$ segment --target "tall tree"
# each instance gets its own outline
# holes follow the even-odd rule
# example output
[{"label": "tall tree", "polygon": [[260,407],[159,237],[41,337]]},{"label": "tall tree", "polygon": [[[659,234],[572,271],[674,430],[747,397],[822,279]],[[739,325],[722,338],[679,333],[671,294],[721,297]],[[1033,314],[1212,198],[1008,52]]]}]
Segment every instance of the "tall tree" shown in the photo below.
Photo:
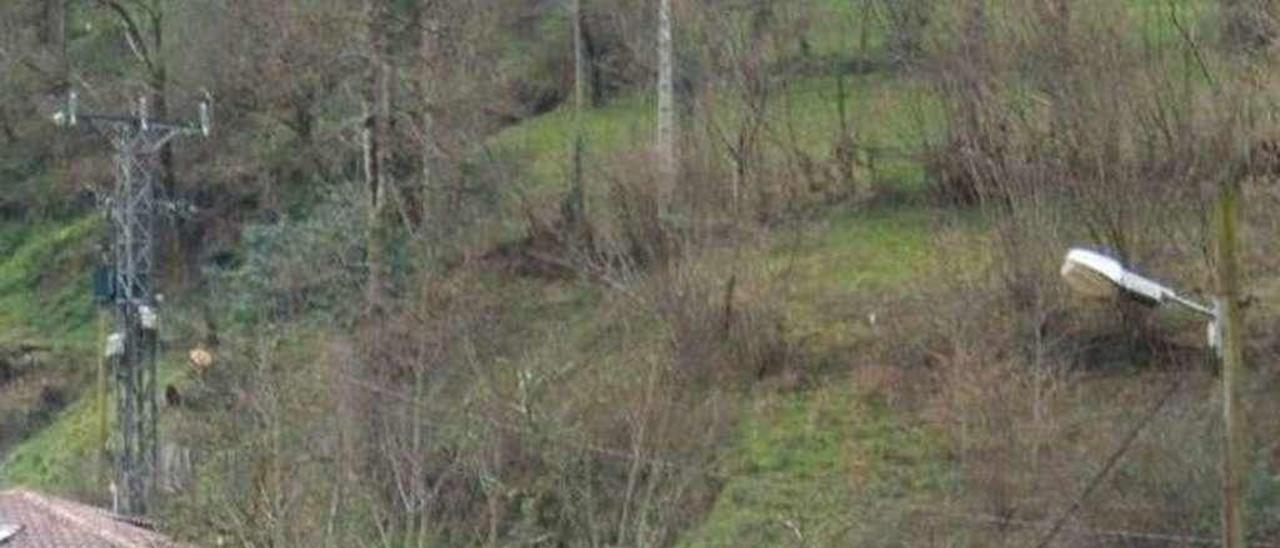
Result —
[{"label": "tall tree", "polygon": [[390,93],[391,67],[388,55],[388,45],[386,29],[387,7],[382,0],[365,0],[367,63],[364,85],[364,109],[365,115],[362,137],[364,176],[368,202],[367,219],[367,247],[368,275],[366,288],[368,312],[375,317],[382,312],[386,280],[385,250],[387,225],[386,220],[386,207],[389,191],[386,181],[386,171],[389,155]]},{"label": "tall tree", "polygon": [[[168,75],[164,58],[164,34],[165,10],[163,0],[96,0],[97,4],[113,13],[123,29],[126,42],[143,72],[143,79],[150,95],[148,102],[151,116],[158,118],[167,118],[169,113],[167,99]],[[172,195],[176,182],[171,144],[165,143],[161,149],[162,181],[166,193]]]},{"label": "tall tree", "polygon": [[675,189],[678,172],[676,157],[676,118],[674,68],[673,17],[671,0],[659,0],[658,34],[657,45],[658,50],[657,117],[657,146],[661,171],[658,192],[659,207],[662,212],[667,208]]},{"label": "tall tree", "polygon": [[444,78],[445,62],[441,45],[442,19],[440,12],[441,7],[436,0],[424,0],[417,5],[416,16],[419,63],[417,83],[421,112],[419,116],[420,168],[419,208],[423,215],[430,215],[433,188],[439,186],[437,167],[440,160],[436,114],[439,108],[440,96],[440,83]]}]

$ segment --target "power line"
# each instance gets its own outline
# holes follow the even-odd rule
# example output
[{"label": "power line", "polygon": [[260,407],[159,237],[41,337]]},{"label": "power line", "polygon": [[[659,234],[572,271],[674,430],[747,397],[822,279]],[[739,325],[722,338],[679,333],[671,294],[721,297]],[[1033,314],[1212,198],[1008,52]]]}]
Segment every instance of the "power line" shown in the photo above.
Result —
[{"label": "power line", "polygon": [[1167,389],[1142,419],[1134,426],[1120,445],[1108,458],[1101,470],[1092,478],[1085,488],[1067,509],[1054,521],[1053,525],[1037,544],[1037,548],[1046,548],[1049,544],[1064,528],[1067,520],[1081,508],[1084,502],[1109,474],[1145,429],[1153,423],[1154,419],[1177,391],[1181,388],[1185,381],[1185,376],[1175,376],[1174,381],[1170,383]]},{"label": "power line", "polygon": [[[1220,539],[1191,535],[1115,529],[1102,529],[1079,526],[1064,525],[1059,527],[1054,520],[1028,520],[1002,517],[988,514],[941,511],[930,507],[912,506],[908,508],[916,512],[933,515],[940,518],[961,520],[977,524],[1043,530],[1053,530],[1056,526],[1060,532],[1069,532],[1078,535],[1094,537],[1108,537],[1120,539],[1142,540],[1173,544],[1219,546],[1223,543]],[[1276,547],[1280,545],[1263,543],[1253,546]]]}]

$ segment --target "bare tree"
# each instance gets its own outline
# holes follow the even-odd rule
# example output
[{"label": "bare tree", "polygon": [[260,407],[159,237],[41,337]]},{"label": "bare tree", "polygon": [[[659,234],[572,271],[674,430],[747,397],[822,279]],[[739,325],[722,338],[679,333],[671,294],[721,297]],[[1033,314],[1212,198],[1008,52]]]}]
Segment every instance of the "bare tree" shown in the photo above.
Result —
[{"label": "bare tree", "polygon": [[368,255],[367,306],[372,317],[381,314],[386,280],[384,249],[386,232],[385,213],[389,190],[386,180],[386,166],[389,155],[390,80],[392,70],[387,57],[388,46],[385,25],[388,10],[381,0],[365,0],[365,13],[367,28],[367,71],[364,84],[364,99],[365,119],[362,134],[364,177],[368,195],[367,251]]},{"label": "bare tree", "polygon": [[[150,95],[149,102],[154,116],[158,118],[168,117],[167,89],[168,85],[168,74],[164,58],[164,38],[165,8],[161,0],[97,0],[97,4],[111,11],[123,28],[126,42],[143,72],[143,78]],[[172,196],[175,185],[174,163],[171,146],[166,143],[161,150],[162,180],[165,191]]]},{"label": "bare tree", "polygon": [[1278,8],[1273,0],[1221,0],[1221,9],[1223,16],[1223,32],[1224,40],[1228,48],[1240,52],[1249,52],[1263,50],[1276,40]]},{"label": "bare tree", "polygon": [[418,90],[421,113],[419,117],[419,140],[421,148],[420,186],[419,207],[425,216],[430,210],[431,190],[438,185],[437,163],[440,159],[437,131],[436,113],[439,108],[440,92],[440,81],[444,79],[443,71],[446,64],[441,45],[442,19],[439,12],[442,8],[436,0],[425,0],[417,6],[415,14],[417,18],[419,58]]}]

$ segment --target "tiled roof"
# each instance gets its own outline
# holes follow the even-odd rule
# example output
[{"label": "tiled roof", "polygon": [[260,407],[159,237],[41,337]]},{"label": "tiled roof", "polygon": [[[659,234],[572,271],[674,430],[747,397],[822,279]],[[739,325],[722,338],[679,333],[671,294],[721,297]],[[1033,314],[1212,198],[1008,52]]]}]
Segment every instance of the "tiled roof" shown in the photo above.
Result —
[{"label": "tiled roof", "polygon": [[9,525],[18,529],[16,534],[0,540],[0,548],[79,548],[116,547],[141,548],[176,547],[181,545],[152,531],[126,522],[125,518],[99,508],[19,489],[0,492],[0,535]]}]

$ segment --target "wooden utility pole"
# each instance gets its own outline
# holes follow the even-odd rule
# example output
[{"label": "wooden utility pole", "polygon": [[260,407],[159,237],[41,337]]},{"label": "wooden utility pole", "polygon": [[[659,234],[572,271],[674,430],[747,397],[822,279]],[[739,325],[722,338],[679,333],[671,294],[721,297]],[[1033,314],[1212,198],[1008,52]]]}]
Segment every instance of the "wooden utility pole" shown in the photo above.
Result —
[{"label": "wooden utility pole", "polygon": [[1241,190],[1240,177],[1232,177],[1220,191],[1215,219],[1216,245],[1216,278],[1222,366],[1224,429],[1225,435],[1222,459],[1222,541],[1225,548],[1240,548],[1245,546],[1244,487],[1246,441],[1244,418],[1241,406],[1240,390],[1245,372],[1242,341],[1243,327],[1239,231],[1239,201]]}]

